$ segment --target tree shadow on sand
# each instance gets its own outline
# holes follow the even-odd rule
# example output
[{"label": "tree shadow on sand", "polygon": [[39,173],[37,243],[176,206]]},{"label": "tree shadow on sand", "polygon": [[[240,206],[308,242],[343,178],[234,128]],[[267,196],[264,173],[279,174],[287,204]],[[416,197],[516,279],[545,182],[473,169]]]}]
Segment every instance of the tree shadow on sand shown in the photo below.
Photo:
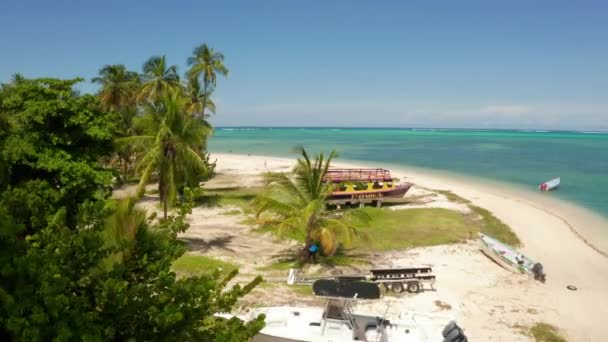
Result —
[{"label": "tree shadow on sand", "polygon": [[223,235],[225,236],[215,237],[207,240],[199,238],[184,237],[180,239],[186,243],[189,250],[201,252],[205,252],[213,248],[217,248],[231,252],[236,254],[236,251],[232,249],[227,247],[231,242],[236,237],[232,235]]}]

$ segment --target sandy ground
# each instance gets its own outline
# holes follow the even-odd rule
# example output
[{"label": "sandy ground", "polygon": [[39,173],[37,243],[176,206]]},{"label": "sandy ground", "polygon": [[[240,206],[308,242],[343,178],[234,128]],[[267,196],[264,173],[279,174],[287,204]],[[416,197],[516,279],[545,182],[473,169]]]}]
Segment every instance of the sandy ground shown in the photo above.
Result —
[{"label": "sandy ground", "polygon": [[[382,302],[362,305],[362,309],[384,312],[386,305],[390,303],[390,311],[411,310],[426,312],[437,312],[454,316],[466,330],[471,341],[530,341],[529,337],[522,335],[517,327],[538,322],[546,322],[559,326],[570,341],[605,341],[608,334],[608,327],[605,323],[608,313],[608,258],[584,242],[577,228],[587,225],[603,225],[601,229],[608,228],[605,222],[583,214],[576,208],[564,209],[563,203],[557,208],[510,189],[438,175],[414,169],[393,169],[393,174],[402,180],[415,183],[416,187],[407,194],[417,202],[403,207],[427,206],[442,207],[455,210],[468,210],[427,189],[450,190],[495,214],[499,218],[512,227],[524,243],[523,251],[531,257],[542,262],[548,277],[546,284],[531,281],[506,271],[479,252],[475,243],[415,249],[372,255],[375,266],[388,266],[431,265],[437,277],[436,291],[398,297],[386,296]],[[224,215],[218,211],[231,209],[196,208],[190,220],[192,227],[182,237],[190,241],[194,251],[233,261],[243,266],[242,272],[246,275],[255,274],[259,267],[270,263],[293,247],[272,238],[251,233],[239,215]],[[205,186],[219,187],[232,185],[251,186],[259,184],[261,171],[288,171],[293,164],[293,160],[283,158],[226,154],[213,154],[218,160],[216,172],[221,175]],[[277,289],[271,289],[277,303],[257,303],[266,305],[292,303],[298,300]],[[578,291],[566,290],[567,285],[577,285]],[[449,304],[450,309],[440,308],[437,303]],[[338,162],[335,166],[355,166]],[[369,164],[364,166],[381,167]]]}]

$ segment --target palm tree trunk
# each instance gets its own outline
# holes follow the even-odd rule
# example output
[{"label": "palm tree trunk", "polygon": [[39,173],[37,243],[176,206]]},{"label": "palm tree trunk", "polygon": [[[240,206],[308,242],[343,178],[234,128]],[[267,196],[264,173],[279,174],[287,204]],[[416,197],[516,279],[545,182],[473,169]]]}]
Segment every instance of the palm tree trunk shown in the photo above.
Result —
[{"label": "palm tree trunk", "polygon": [[166,178],[166,162],[164,158],[161,162],[159,176],[159,193],[160,199],[163,204],[163,211],[164,215],[163,216],[165,220],[167,219],[168,207],[168,203],[167,192],[168,186]]},{"label": "palm tree trunk", "polygon": [[205,79],[204,81],[204,86],[203,91],[204,95],[203,100],[201,114],[201,119],[204,119],[205,117],[206,102],[208,94],[207,93],[208,83]]}]

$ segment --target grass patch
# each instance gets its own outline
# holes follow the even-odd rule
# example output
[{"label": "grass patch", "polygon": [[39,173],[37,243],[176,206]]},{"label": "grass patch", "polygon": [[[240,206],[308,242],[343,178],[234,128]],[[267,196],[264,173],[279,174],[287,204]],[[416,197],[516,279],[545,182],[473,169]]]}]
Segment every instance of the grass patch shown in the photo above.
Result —
[{"label": "grass patch", "polygon": [[244,188],[234,187],[236,188],[217,189],[209,190],[203,189],[199,195],[195,198],[195,202],[197,205],[220,206],[235,206],[241,209],[245,212],[249,212],[252,210],[251,205],[252,200],[264,189],[260,187]]},{"label": "grass patch", "polygon": [[478,221],[479,227],[479,231],[512,246],[517,247],[521,245],[521,241],[509,226],[496,217],[488,210],[469,204],[472,212],[482,218]]},{"label": "grass patch", "polygon": [[[360,226],[360,230],[369,236],[369,240],[355,239],[350,246],[344,248],[367,252],[397,250],[420,246],[430,246],[460,242],[469,238],[471,234],[475,232],[467,223],[463,215],[455,211],[439,208],[427,208],[400,210],[391,210],[384,208],[365,207],[360,209],[353,209],[363,211],[371,218],[364,228]],[[357,262],[354,258],[346,253],[342,256],[338,253],[330,258],[319,258],[319,262],[331,265],[352,265]],[[301,231],[291,231],[285,233],[282,237],[296,240],[303,243],[306,235]],[[258,228],[258,232],[276,232],[271,226],[263,226]]]},{"label": "grass patch", "polygon": [[222,213],[223,215],[230,216],[238,215],[242,213],[242,211],[238,209],[232,209],[234,210],[230,210],[226,212]]},{"label": "grass patch", "polygon": [[219,270],[222,277],[226,276],[239,267],[235,264],[205,256],[189,254],[185,254],[173,262],[172,269],[173,271],[180,276],[190,277],[194,276],[211,275],[217,270]]},{"label": "grass patch", "polygon": [[554,326],[546,323],[537,323],[530,327],[529,332],[535,340],[537,342],[566,342],[567,340],[560,334],[558,329]]},{"label": "grass patch", "polygon": [[477,231],[486,234],[507,244],[516,247],[521,246],[521,242],[515,233],[511,229],[511,228],[495,216],[489,211],[483,208],[474,205],[468,200],[457,195],[450,191],[442,190],[434,190],[434,191],[447,197],[451,202],[467,204],[472,213],[466,216],[471,226],[477,226]]},{"label": "grass patch", "polygon": [[359,250],[374,251],[383,251],[403,249],[421,246],[430,246],[455,243],[468,239],[471,234],[473,228],[469,226],[463,216],[459,212],[441,208],[427,208],[400,210],[391,210],[384,208],[367,207],[362,209],[371,219],[367,227],[360,229],[370,237],[369,241],[359,240],[353,241],[353,247]]},{"label": "grass patch", "polygon": [[[360,226],[361,231],[369,236],[369,240],[354,240],[351,245],[343,247],[364,252],[371,252],[395,250],[400,250],[414,247],[431,246],[456,243],[476,237],[478,232],[487,234],[507,244],[514,246],[518,246],[522,243],[512,230],[503,222],[487,210],[473,205],[468,200],[448,191],[437,191],[447,197],[450,201],[467,204],[471,208],[471,213],[465,214],[452,210],[441,208],[422,208],[398,210],[392,210],[385,208],[366,207],[359,209],[349,209],[363,211],[370,217],[370,221],[364,226]],[[320,258],[319,262],[324,263],[323,259],[327,259],[327,265],[352,265],[357,262],[352,256],[345,252],[342,258],[338,255],[328,258]],[[305,236],[304,231],[288,231],[280,237],[295,240],[303,243]],[[257,232],[277,234],[273,227],[267,225],[257,228]]]},{"label": "grass patch", "polygon": [[300,296],[312,296],[313,294],[312,286],[311,285],[303,284],[295,284],[288,287],[294,292]]}]

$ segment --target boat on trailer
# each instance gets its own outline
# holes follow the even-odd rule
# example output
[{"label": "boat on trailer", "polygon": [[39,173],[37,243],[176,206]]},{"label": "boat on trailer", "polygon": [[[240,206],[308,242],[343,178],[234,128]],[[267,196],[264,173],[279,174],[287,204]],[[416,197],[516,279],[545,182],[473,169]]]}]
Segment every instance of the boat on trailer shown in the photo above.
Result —
[{"label": "boat on trailer", "polygon": [[541,191],[547,191],[555,189],[559,186],[561,182],[561,178],[560,177],[556,177],[539,185],[538,188]]},{"label": "boat on trailer", "polygon": [[379,207],[383,201],[387,199],[398,199],[403,198],[413,184],[407,182],[398,184],[391,174],[389,170],[380,168],[369,169],[341,168],[339,169],[330,169],[323,178],[324,182],[333,184],[333,190],[327,199],[328,203],[338,205],[342,204],[367,203],[375,202]]},{"label": "boat on trailer", "polygon": [[501,266],[510,271],[519,274],[523,274],[545,283],[546,278],[542,264],[539,263],[520,253],[512,247],[484,234],[479,233],[480,244],[480,248],[482,252]]},{"label": "boat on trailer", "polygon": [[376,300],[380,299],[380,289],[376,283],[322,279],[316,281],[313,285],[313,292],[316,296],[327,298],[325,308],[287,307],[273,307],[252,309],[244,320],[252,319],[261,314],[265,315],[265,326],[252,341],[259,342],[290,341],[295,342],[348,342],[352,341],[385,342],[467,342],[463,331],[450,317],[409,312],[403,312],[394,317],[387,317],[388,308],[383,315],[369,315],[354,313],[353,301]]}]

